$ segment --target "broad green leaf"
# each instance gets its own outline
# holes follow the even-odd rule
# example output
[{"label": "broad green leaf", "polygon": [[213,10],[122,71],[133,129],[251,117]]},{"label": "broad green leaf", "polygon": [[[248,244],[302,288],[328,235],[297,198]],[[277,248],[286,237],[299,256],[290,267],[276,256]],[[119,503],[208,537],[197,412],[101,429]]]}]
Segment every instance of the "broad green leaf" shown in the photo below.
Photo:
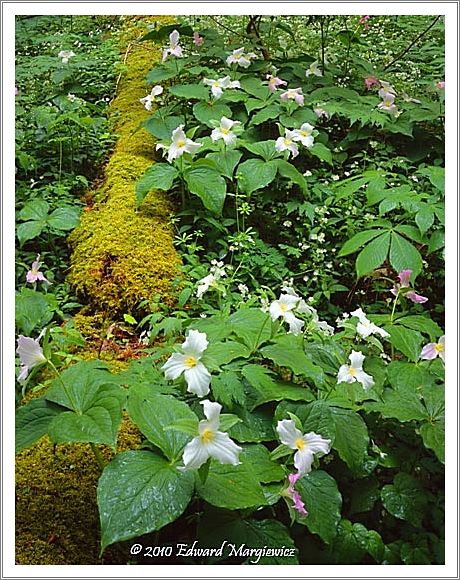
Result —
[{"label": "broad green leaf", "polygon": [[235,150],[227,150],[223,152],[218,152],[210,153],[205,157],[210,159],[214,162],[219,173],[232,180],[235,168],[239,162],[242,156],[242,152]]},{"label": "broad green leaf", "polygon": [[269,315],[256,308],[248,308],[246,309],[241,309],[237,311],[229,317],[228,322],[233,333],[239,338],[253,351],[266,341],[271,338],[271,320]]},{"label": "broad green leaf", "polygon": [[20,292],[16,294],[15,306],[16,324],[20,332],[25,334],[26,336],[30,336],[34,330],[41,330],[52,320],[54,313],[58,307],[56,299],[53,294],[43,294],[26,287],[22,287]]},{"label": "broad green leaf", "polygon": [[34,399],[17,409],[16,414],[15,427],[16,431],[15,442],[15,450],[17,454],[24,449],[32,445],[48,432],[49,424],[55,416],[61,414],[64,409],[61,407],[50,402],[43,398]]},{"label": "broad green leaf", "polygon": [[261,349],[261,353],[279,366],[288,368],[294,372],[294,374],[302,375],[310,379],[317,386],[324,384],[324,374],[321,368],[309,360],[303,349],[303,340],[301,336],[296,336],[292,334],[287,334],[276,338],[272,344]]},{"label": "broad green leaf", "polygon": [[444,193],[445,189],[445,168],[438,166],[428,166],[422,168],[417,171],[417,173],[424,175],[429,178],[430,182],[440,191]]},{"label": "broad green leaf", "polygon": [[244,445],[244,452],[245,456],[250,463],[256,475],[258,481],[262,483],[271,483],[275,481],[279,481],[285,479],[285,472],[282,466],[271,459],[269,450],[263,445],[259,444]]},{"label": "broad green leaf", "polygon": [[264,100],[259,99],[255,98],[246,98],[245,103],[244,103],[248,114],[252,112],[253,110],[260,109],[266,106],[266,101]]},{"label": "broad green leaf", "polygon": [[17,225],[16,231],[19,242],[21,246],[27,241],[33,239],[37,237],[41,234],[43,230],[46,225],[46,221],[28,221]]},{"label": "broad green leaf", "polygon": [[76,228],[79,222],[80,218],[80,208],[76,207],[62,207],[54,210],[47,219],[47,224],[52,228],[58,230],[65,231],[70,230]]},{"label": "broad green leaf", "polygon": [[296,484],[296,488],[299,492],[309,515],[305,518],[297,518],[297,522],[307,526],[311,533],[318,534],[325,543],[330,544],[336,535],[338,523],[340,522],[341,516],[342,497],[339,491],[335,480],[327,473],[321,470],[316,470],[298,480]]},{"label": "broad green leaf", "polygon": [[170,394],[176,392],[176,387],[166,380],[163,372],[154,366],[149,357],[144,357],[140,359],[132,361],[128,369],[116,374],[114,378],[118,384],[124,387],[132,387],[138,385],[143,385],[149,388],[155,393]]},{"label": "broad green leaf", "polygon": [[331,166],[333,165],[332,156],[330,149],[323,144],[318,142],[308,149],[311,154],[323,161],[327,162]]},{"label": "broad green leaf", "polygon": [[82,443],[87,442],[110,445],[115,450],[118,430],[121,423],[123,409],[126,397],[125,392],[118,386],[110,384],[93,387],[91,404],[81,412],[65,411],[54,418],[50,423],[48,432],[51,439],[54,443]]},{"label": "broad green leaf", "polygon": [[333,448],[337,450],[340,457],[349,467],[352,472],[356,474],[360,474],[367,456],[367,449],[369,442],[369,437],[366,424],[360,415],[350,410],[333,407],[331,409],[335,425],[335,438],[333,444]]},{"label": "broad green leaf", "polygon": [[191,499],[194,485],[192,473],[182,473],[173,465],[149,451],[129,451],[117,455],[105,468],[98,483],[97,496],[101,525],[101,549],[104,550],[108,545],[140,536],[147,533],[158,530],[177,519],[184,512]]},{"label": "broad green leaf", "polygon": [[306,107],[302,107],[294,111],[293,115],[282,114],[280,117],[280,123],[285,127],[290,128],[300,128],[301,125],[307,122],[314,126],[315,126],[318,121],[316,114],[310,109]]},{"label": "broad green leaf", "polygon": [[226,341],[224,342],[217,342],[210,344],[204,353],[202,359],[203,364],[211,371],[214,370],[218,370],[220,366],[228,363],[235,359],[243,357],[243,358],[247,358],[250,354],[248,347],[241,343],[234,341]]},{"label": "broad green leaf", "polygon": [[427,422],[422,424],[419,430],[421,437],[422,435],[423,442],[426,448],[433,450],[437,457],[441,463],[445,463],[445,430],[444,417],[441,417],[432,422]]},{"label": "broad green leaf", "polygon": [[243,405],[245,402],[245,393],[243,384],[238,375],[232,371],[226,370],[216,375],[212,375],[211,385],[211,389],[215,399],[225,405],[230,406],[233,401]]},{"label": "broad green leaf", "polygon": [[45,220],[48,214],[49,210],[49,204],[45,200],[35,199],[26,203],[22,210],[19,213],[19,217],[23,220],[29,220],[40,221]]},{"label": "broad green leaf", "polygon": [[445,243],[445,232],[443,231],[435,231],[431,236],[428,243],[428,253],[430,254],[444,247]]},{"label": "broad green leaf", "polygon": [[271,410],[261,407],[257,408],[250,412],[243,406],[233,406],[232,411],[241,418],[242,422],[235,425],[228,431],[231,438],[243,443],[248,442],[254,442],[271,441],[276,438],[273,428],[272,420],[273,416]]},{"label": "broad green leaf", "polygon": [[226,105],[217,101],[214,101],[210,103],[201,101],[193,106],[193,113],[196,119],[209,127],[213,127],[211,121],[220,121],[223,116],[230,118],[232,117],[232,110]]},{"label": "broad green leaf", "polygon": [[176,30],[180,33],[181,36],[192,36],[193,30],[191,26],[187,25],[182,25],[175,23],[176,24],[162,26],[159,28],[150,31],[143,36],[140,40],[141,42],[148,40],[158,41],[162,41],[166,40],[173,31]]},{"label": "broad green leaf", "polygon": [[197,195],[202,200],[203,204],[207,209],[216,214],[221,214],[226,196],[226,184],[224,178],[215,170],[205,166],[193,165],[184,171],[184,176],[191,193]]},{"label": "broad green leaf", "polygon": [[395,232],[391,233],[390,263],[397,273],[405,269],[411,269],[413,272],[413,279],[422,271],[422,259],[418,250],[409,242],[404,238]]},{"label": "broad green leaf", "polygon": [[421,209],[417,213],[415,217],[415,221],[421,232],[423,236],[429,228],[433,225],[434,221],[434,213],[432,209],[426,204],[421,207]]},{"label": "broad green leaf", "polygon": [[379,563],[383,558],[385,551],[385,546],[380,535],[374,530],[369,531],[359,522],[353,523],[346,519],[342,519],[338,527],[338,534],[334,540],[332,548],[333,552],[333,561],[338,564],[360,564],[364,555],[368,553]]},{"label": "broad green leaf", "polygon": [[178,72],[160,65],[152,70],[147,75],[146,80],[148,84],[157,84],[163,81],[168,80],[176,76]]},{"label": "broad green leaf", "polygon": [[423,338],[420,332],[399,326],[394,325],[386,327],[389,329],[390,335],[389,339],[394,348],[401,352],[410,360],[414,362],[418,361],[421,353]]},{"label": "broad green leaf", "polygon": [[254,154],[262,157],[265,161],[269,161],[276,153],[275,144],[275,140],[268,140],[251,143],[241,141],[241,146],[249,151]]},{"label": "broad green leaf", "polygon": [[403,326],[407,328],[425,333],[429,335],[431,341],[435,341],[437,339],[443,334],[443,330],[441,328],[438,324],[426,316],[420,315],[411,315],[396,319],[395,323]]},{"label": "broad green leaf", "polygon": [[418,480],[406,473],[398,473],[394,479],[393,484],[385,485],[381,491],[381,499],[386,510],[395,517],[409,522],[419,529],[422,525],[422,520],[424,516],[427,505],[428,497],[421,484]]},{"label": "broad green leaf", "polygon": [[174,85],[169,88],[168,92],[173,95],[177,97],[188,99],[207,100],[210,98],[209,89],[202,84],[186,84],[184,85]]},{"label": "broad green leaf", "polygon": [[274,103],[265,107],[260,109],[257,113],[253,115],[250,121],[249,126],[258,125],[268,120],[273,119],[277,119],[280,113],[281,109],[279,104]]},{"label": "broad green leaf", "polygon": [[356,260],[356,269],[358,278],[370,273],[381,265],[385,260],[387,256],[390,240],[390,232],[385,232],[385,233],[374,239],[361,251]]},{"label": "broad green leaf", "polygon": [[362,246],[384,232],[386,230],[380,229],[374,229],[372,230],[367,230],[356,234],[344,244],[338,254],[338,258],[355,252],[362,248]]},{"label": "broad green leaf", "polygon": [[267,85],[263,85],[260,79],[256,78],[252,76],[244,76],[240,81],[241,88],[246,92],[250,94],[259,99],[267,100],[271,95]]},{"label": "broad green leaf", "polygon": [[353,483],[353,488],[351,494],[351,501],[350,514],[353,514],[371,511],[374,507],[375,503],[380,497],[379,480],[374,476],[367,478],[358,480]]},{"label": "broad green leaf", "polygon": [[258,481],[254,470],[250,462],[244,458],[244,451],[240,456],[241,463],[237,466],[221,464],[212,458],[208,475],[204,484],[196,477],[196,489],[200,497],[212,505],[223,508],[230,509],[242,509],[263,506],[266,502],[262,487]]},{"label": "broad green leaf", "polygon": [[190,440],[190,436],[182,432],[174,430],[164,430],[167,426],[183,419],[197,422],[197,418],[187,404],[169,395],[158,394],[144,385],[129,388],[127,411],[130,417],[150,442],[162,450],[166,457],[172,461],[178,459],[184,447]]},{"label": "broad green leaf", "polygon": [[139,206],[143,201],[146,195],[153,189],[164,190],[168,190],[172,187],[174,180],[178,175],[177,169],[172,165],[165,163],[154,163],[143,175],[136,185],[136,205]]},{"label": "broad green leaf", "polygon": [[239,165],[237,174],[240,176],[239,183],[241,190],[248,194],[265,187],[275,179],[277,171],[277,165],[275,161],[265,161],[258,159],[250,159]]},{"label": "broad green leaf", "polygon": [[276,159],[275,161],[278,169],[278,173],[283,177],[291,181],[299,186],[302,192],[306,194],[308,190],[307,183],[305,177],[290,163],[282,159]]},{"label": "broad green leaf", "polygon": [[158,139],[166,141],[171,141],[172,137],[172,133],[179,125],[184,124],[184,118],[181,116],[171,116],[164,118],[156,117],[152,116],[143,123],[143,125],[148,132]]}]

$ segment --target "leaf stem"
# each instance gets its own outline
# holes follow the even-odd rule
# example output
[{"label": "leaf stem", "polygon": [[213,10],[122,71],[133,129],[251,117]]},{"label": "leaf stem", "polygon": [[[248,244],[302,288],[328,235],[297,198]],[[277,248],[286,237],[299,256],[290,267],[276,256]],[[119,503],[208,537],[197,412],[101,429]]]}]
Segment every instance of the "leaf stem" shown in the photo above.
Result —
[{"label": "leaf stem", "polygon": [[103,457],[100,451],[97,446],[93,443],[91,441],[90,446],[92,451],[101,470],[102,472],[105,467],[105,462]]}]

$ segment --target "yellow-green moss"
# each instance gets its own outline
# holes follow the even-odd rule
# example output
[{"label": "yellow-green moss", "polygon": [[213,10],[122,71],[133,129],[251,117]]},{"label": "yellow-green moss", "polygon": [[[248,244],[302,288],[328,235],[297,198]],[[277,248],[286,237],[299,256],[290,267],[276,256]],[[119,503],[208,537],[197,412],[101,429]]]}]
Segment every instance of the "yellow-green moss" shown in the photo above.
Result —
[{"label": "yellow-green moss", "polygon": [[[131,311],[142,300],[151,299],[158,293],[167,304],[174,302],[171,296],[171,281],[177,276],[180,259],[173,245],[173,233],[168,221],[173,208],[165,192],[151,191],[138,213],[135,209],[135,184],[154,160],[154,143],[152,138],[139,124],[149,116],[138,100],[149,92],[145,82],[145,75],[161,57],[161,48],[150,42],[135,43],[130,44],[126,62],[127,71],[120,83],[118,94],[111,107],[117,114],[116,131],[119,136],[114,152],[105,170],[105,183],[95,195],[96,203],[83,213],[80,226],[70,234],[69,240],[73,249],[69,279],[79,296],[91,305],[94,311],[102,311],[114,314]],[[128,20],[135,38],[139,36],[138,21]],[[169,17],[152,17],[149,21],[171,22]]]}]

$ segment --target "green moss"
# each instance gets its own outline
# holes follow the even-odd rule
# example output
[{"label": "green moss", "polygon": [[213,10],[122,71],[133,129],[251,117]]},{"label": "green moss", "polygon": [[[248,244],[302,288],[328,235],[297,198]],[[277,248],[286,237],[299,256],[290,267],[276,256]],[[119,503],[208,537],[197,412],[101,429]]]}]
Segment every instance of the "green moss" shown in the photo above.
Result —
[{"label": "green moss", "polygon": [[[152,299],[158,293],[167,304],[172,304],[172,280],[177,276],[180,259],[173,246],[173,232],[169,224],[169,217],[174,209],[165,192],[156,191],[150,193],[139,211],[135,211],[135,186],[137,181],[154,160],[154,142],[150,135],[140,127],[141,121],[149,116],[138,100],[148,92],[145,83],[145,75],[161,57],[161,48],[148,42],[131,44],[126,63],[127,71],[120,84],[118,94],[113,103],[112,108],[118,115],[116,130],[119,136],[114,152],[105,170],[105,183],[95,195],[96,203],[83,213],[80,225],[68,238],[73,250],[69,278],[80,298],[92,306],[93,311],[110,312],[111,317],[124,312],[132,311],[140,301]],[[138,22],[133,19],[127,21],[132,32],[139,36]],[[169,22],[171,18],[163,17],[162,23]],[[158,22],[159,16],[152,19]]]}]

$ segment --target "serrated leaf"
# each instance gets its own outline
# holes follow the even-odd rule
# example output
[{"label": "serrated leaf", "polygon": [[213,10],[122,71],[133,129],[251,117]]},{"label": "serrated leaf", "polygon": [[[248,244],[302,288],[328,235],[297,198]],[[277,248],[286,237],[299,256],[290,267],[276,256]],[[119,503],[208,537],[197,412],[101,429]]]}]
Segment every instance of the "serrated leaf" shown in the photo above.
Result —
[{"label": "serrated leaf", "polygon": [[245,403],[245,395],[243,383],[235,372],[227,370],[217,375],[212,375],[211,388],[215,399],[225,405],[231,406],[234,401],[242,405]]},{"label": "serrated leaf", "polygon": [[356,260],[356,269],[358,278],[370,273],[381,265],[385,260],[387,256],[390,242],[390,232],[385,232],[385,233],[372,240],[359,254]]},{"label": "serrated leaf", "polygon": [[400,235],[393,231],[391,234],[391,245],[389,258],[392,266],[396,272],[400,272],[406,269],[411,269],[413,272],[413,279],[422,271],[422,259],[420,253],[413,245]]},{"label": "serrated leaf", "polygon": [[118,455],[105,467],[98,485],[97,496],[101,525],[101,549],[104,550],[109,544],[137,537],[150,532],[158,530],[177,519],[184,511],[191,499],[195,479],[191,473],[182,473],[163,459],[148,451],[129,451]]}]

